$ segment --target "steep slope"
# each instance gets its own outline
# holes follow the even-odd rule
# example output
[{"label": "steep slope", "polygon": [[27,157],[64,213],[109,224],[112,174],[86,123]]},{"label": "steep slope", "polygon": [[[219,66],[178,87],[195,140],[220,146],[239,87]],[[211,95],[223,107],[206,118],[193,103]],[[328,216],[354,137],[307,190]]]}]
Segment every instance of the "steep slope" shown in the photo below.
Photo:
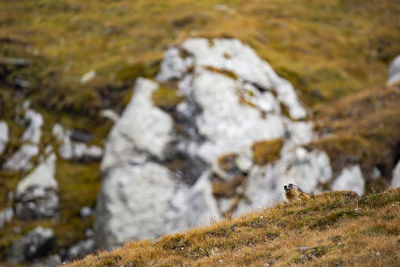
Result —
[{"label": "steep slope", "polygon": [[123,247],[110,252],[102,252],[66,266],[206,266],[281,266],[307,264],[329,266],[359,265],[378,266],[397,266],[400,259],[399,251],[400,245],[399,225],[400,215],[400,189],[394,189],[377,194],[373,194],[360,198],[352,191],[337,191],[314,196],[308,201],[290,203],[280,203],[271,208],[243,216],[236,219],[219,222],[208,227],[198,228],[185,232],[163,237],[154,242],[145,241],[128,243]]}]

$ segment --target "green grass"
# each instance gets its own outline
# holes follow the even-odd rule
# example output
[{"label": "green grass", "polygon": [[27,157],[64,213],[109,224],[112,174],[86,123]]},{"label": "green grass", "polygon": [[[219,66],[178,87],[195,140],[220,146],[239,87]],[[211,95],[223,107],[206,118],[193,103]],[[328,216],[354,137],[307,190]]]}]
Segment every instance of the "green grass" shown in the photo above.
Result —
[{"label": "green grass", "polygon": [[[353,192],[337,191],[314,196],[309,200],[291,203],[278,203],[274,207],[245,215],[235,219],[221,221],[206,227],[199,227],[185,232],[164,236],[153,242],[147,240],[128,243],[123,247],[109,252],[99,252],[67,266],[176,266],[261,266],[269,263],[277,266],[298,265],[329,266],[337,264],[352,265],[396,266],[399,259],[397,238],[400,232],[398,221],[400,214],[399,204],[400,196],[400,189],[392,190],[359,198]],[[389,214],[393,217],[390,221],[382,217]]]}]

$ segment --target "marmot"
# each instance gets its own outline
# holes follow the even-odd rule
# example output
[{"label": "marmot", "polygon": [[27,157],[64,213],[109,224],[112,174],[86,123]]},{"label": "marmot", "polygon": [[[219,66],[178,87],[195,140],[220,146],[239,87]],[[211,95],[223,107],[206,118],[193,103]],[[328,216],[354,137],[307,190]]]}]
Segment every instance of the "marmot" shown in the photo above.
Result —
[{"label": "marmot", "polygon": [[310,197],[307,193],[303,192],[301,188],[294,184],[291,184],[291,183],[287,185],[284,185],[285,195],[288,200],[288,201],[292,202],[298,200],[300,200],[309,199]]}]

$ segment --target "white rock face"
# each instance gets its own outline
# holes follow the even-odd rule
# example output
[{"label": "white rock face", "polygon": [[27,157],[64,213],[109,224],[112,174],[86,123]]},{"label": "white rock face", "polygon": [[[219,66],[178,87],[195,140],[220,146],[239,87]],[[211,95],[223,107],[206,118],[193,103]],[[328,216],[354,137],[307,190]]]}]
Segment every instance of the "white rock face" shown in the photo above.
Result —
[{"label": "white rock face", "polygon": [[[4,163],[3,168],[7,170],[16,171],[26,171],[32,168],[31,159],[39,153],[39,149],[38,144],[39,144],[42,132],[41,133],[41,128],[43,124],[43,120],[42,115],[36,112],[29,108],[30,104],[29,101],[25,101],[22,107],[23,117],[20,122],[28,125],[28,126],[23,135],[22,140],[24,143],[19,150],[18,150]],[[0,124],[0,151],[5,139],[6,139],[5,135],[2,136],[4,128]],[[16,109],[19,110],[19,107]],[[8,136],[8,130],[7,133]]]},{"label": "white rock face", "polygon": [[[322,151],[308,151],[301,146],[314,140],[313,124],[305,119],[306,111],[299,101],[291,84],[277,75],[267,63],[258,57],[250,47],[232,39],[215,39],[211,41],[200,38],[186,40],[180,47],[169,48],[165,55],[156,81],[175,83],[183,100],[172,110],[165,111],[153,105],[152,95],[160,86],[155,82],[140,78],[136,82],[132,99],[112,129],[108,137],[102,162],[103,183],[97,206],[96,233],[100,246],[109,248],[132,239],[155,238],[163,234],[182,230],[220,218],[220,212],[230,210],[234,201],[228,197],[219,199],[218,206],[213,195],[211,180],[217,177],[227,183],[236,175],[247,178],[247,183],[235,192],[245,194],[246,200],[239,203],[234,216],[258,208],[263,208],[283,199],[283,184],[295,183],[309,193],[319,193],[333,180],[329,157]],[[284,142],[278,159],[265,166],[254,165],[252,146],[255,142],[280,139]],[[227,156],[229,172],[220,166],[221,156]],[[355,188],[360,189],[357,178],[356,187],[347,180],[343,183],[350,189]],[[282,105],[288,110],[289,116],[281,110]]]},{"label": "white rock face", "polygon": [[43,124],[43,119],[42,115],[28,108],[25,112],[24,116],[24,120],[25,120],[29,123],[28,128],[24,133],[22,139],[25,142],[30,142],[36,144],[40,143],[41,133],[41,128]]},{"label": "white rock face", "polygon": [[[299,103],[293,87],[289,82],[279,77],[272,69],[269,64],[259,58],[254,51],[249,46],[242,44],[239,40],[231,39],[214,39],[210,41],[201,37],[196,39],[189,39],[182,44],[182,48],[194,56],[196,66],[211,67],[223,70],[228,70],[233,72],[246,82],[253,83],[266,90],[270,89],[275,90],[278,95],[279,100],[283,102],[288,108],[291,116],[296,119],[304,118],[306,115],[306,111]],[[160,72],[163,73],[163,68]]]},{"label": "white rock face", "polygon": [[174,177],[179,175],[170,171],[165,167],[156,162],[155,159],[163,160],[166,147],[172,140],[173,121],[170,115],[153,105],[151,95],[158,88],[158,84],[146,79],[138,79],[135,85],[134,92],[132,99],[113,128],[108,138],[101,167],[104,174],[102,189],[98,202],[96,221],[96,235],[100,245],[107,248],[122,244],[128,240],[148,238],[154,239],[165,233],[173,232],[209,222],[213,218],[218,219],[220,215],[213,195],[207,173],[192,186],[181,183]]},{"label": "white rock face", "polygon": [[69,248],[67,254],[68,259],[72,261],[73,260],[79,259],[95,251],[96,245],[95,241],[92,239],[85,239],[87,240],[83,240],[74,245]]},{"label": "white rock face", "polygon": [[0,121],[0,155],[2,155],[6,148],[8,144],[9,140],[9,132],[8,127],[5,121]]},{"label": "white rock face", "polygon": [[102,161],[101,168],[103,171],[115,166],[128,162],[134,163],[136,161],[141,161],[149,155],[162,159],[165,146],[171,139],[170,133],[171,133],[173,124],[172,119],[168,114],[153,106],[151,98],[153,92],[158,88],[158,84],[147,79],[139,78],[136,82],[132,99],[121,116],[121,118],[115,125],[111,131],[106,144],[104,157]]},{"label": "white rock face", "polygon": [[36,167],[31,173],[18,183],[15,196],[15,208],[17,216],[22,219],[36,219],[56,216],[59,208],[59,205],[57,193],[57,183],[54,177],[56,161],[56,155],[52,152],[46,160]]},{"label": "white rock face", "polygon": [[359,165],[355,165],[355,166],[344,168],[338,178],[336,179],[332,185],[332,190],[350,190],[355,191],[359,196],[363,195],[365,188],[365,181],[364,179],[360,168]]},{"label": "white rock face", "polygon": [[4,225],[12,220],[14,216],[14,213],[12,208],[7,208],[0,212],[0,227],[1,229]]},{"label": "white rock face", "polygon": [[[254,108],[248,105],[241,105],[238,91],[243,89],[242,84],[224,75],[208,71],[200,71],[192,82],[193,86],[184,89],[186,94],[192,95],[202,109],[202,114],[197,117],[197,125],[200,134],[206,136],[208,140],[199,147],[199,155],[211,163],[217,162],[218,156],[232,152],[240,152],[248,148],[256,141],[273,139],[282,137],[284,133],[284,123],[280,115],[272,113],[267,115],[266,119],[262,119],[262,111]],[[188,105],[184,101],[182,105]]]},{"label": "white rock face", "polygon": [[400,55],[398,55],[391,63],[389,69],[389,78],[387,82],[387,85],[390,86],[396,83],[400,82]]},{"label": "white rock face", "polygon": [[63,128],[60,124],[56,123],[53,127],[52,132],[53,134],[61,144],[59,147],[59,154],[62,159],[76,161],[83,161],[100,160],[103,154],[103,150],[101,147],[94,145],[89,146],[84,143],[80,142],[76,142],[71,140],[71,131]]},{"label": "white rock face", "polygon": [[396,188],[400,186],[400,160],[395,167],[393,171],[393,173],[392,184],[391,184],[393,188]]},{"label": "white rock face", "polygon": [[122,244],[128,240],[147,238],[154,239],[162,234],[162,227],[165,220],[164,215],[168,207],[168,201],[172,196],[174,192],[174,184],[167,169],[155,163],[147,163],[141,166],[126,165],[120,168],[116,168],[108,173],[105,178],[102,186],[101,197],[98,204],[98,209],[96,221],[96,229],[98,241],[102,246],[109,247]]},{"label": "white rock face", "polygon": [[41,187],[47,187],[57,189],[57,183],[54,178],[55,170],[56,157],[53,152],[46,160],[35,168],[31,173],[18,183],[16,193],[17,195],[23,193],[30,187],[36,186]]},{"label": "white rock face", "polygon": [[33,157],[38,155],[39,151],[39,149],[37,145],[25,144],[17,151],[4,163],[3,168],[3,169],[7,170],[18,171],[24,171],[28,170],[33,167],[30,161]]},{"label": "white rock face", "polygon": [[204,172],[194,185],[190,188],[182,187],[176,190],[176,194],[172,197],[166,216],[167,218],[165,228],[162,230],[167,233],[171,233],[179,231],[183,231],[189,228],[201,225],[206,225],[221,218],[216,202],[212,194],[212,186],[209,180],[209,172]]},{"label": "white rock face", "polygon": [[247,202],[241,202],[235,214],[236,216],[242,213],[250,210],[264,208],[284,199],[284,195],[283,186],[289,183],[293,183],[299,186],[307,193],[317,193],[323,190],[318,186],[330,180],[332,176],[332,172],[329,159],[325,152],[317,151],[307,152],[303,147],[299,147],[293,151],[289,151],[281,156],[281,158],[275,162],[271,163],[264,167],[254,166],[249,175],[245,194],[247,198]]},{"label": "white rock face", "polygon": [[36,258],[42,257],[51,249],[51,245],[55,237],[53,231],[50,229],[40,227],[36,227],[35,229],[31,231],[22,238],[14,243],[9,254],[9,261],[12,263],[21,263],[27,261],[31,261]]},{"label": "white rock face", "polygon": [[110,120],[114,122],[117,122],[119,119],[119,115],[117,113],[110,109],[105,109],[100,112],[100,116]]}]

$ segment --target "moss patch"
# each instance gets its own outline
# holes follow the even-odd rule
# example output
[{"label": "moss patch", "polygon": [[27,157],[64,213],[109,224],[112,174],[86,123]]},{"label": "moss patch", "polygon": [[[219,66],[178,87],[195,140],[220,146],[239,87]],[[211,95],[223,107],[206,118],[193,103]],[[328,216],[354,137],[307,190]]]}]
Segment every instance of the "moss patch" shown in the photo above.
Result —
[{"label": "moss patch", "polygon": [[168,111],[172,111],[183,99],[183,97],[179,95],[178,94],[178,89],[176,85],[174,84],[169,84],[165,85],[161,85],[157,90],[153,92],[152,96],[152,100],[155,106]]},{"label": "moss patch", "polygon": [[253,154],[253,158],[255,163],[262,166],[267,164],[277,159],[279,156],[280,151],[283,145],[283,140],[284,139],[280,138],[279,139],[263,141],[257,142],[252,145]]}]

